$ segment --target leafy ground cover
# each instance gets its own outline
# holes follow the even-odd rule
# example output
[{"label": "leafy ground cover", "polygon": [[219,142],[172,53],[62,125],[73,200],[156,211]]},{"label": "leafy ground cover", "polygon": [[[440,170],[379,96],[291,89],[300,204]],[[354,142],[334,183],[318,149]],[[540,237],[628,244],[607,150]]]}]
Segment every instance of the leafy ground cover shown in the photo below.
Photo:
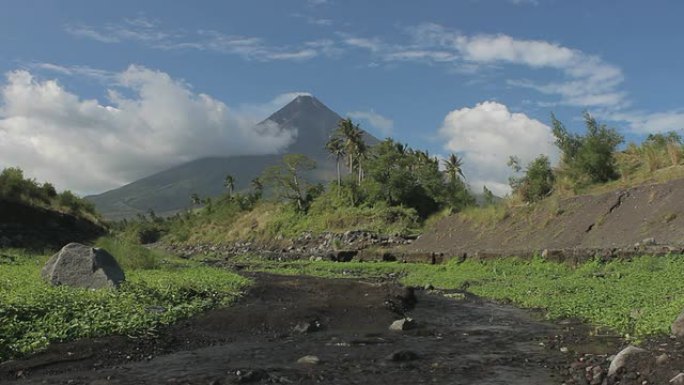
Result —
[{"label": "leafy ground cover", "polygon": [[661,257],[643,256],[629,261],[616,261],[605,263],[594,261],[575,267],[540,259],[526,260],[511,258],[486,261],[466,261],[462,263],[451,262],[441,265],[405,264],[393,262],[356,262],[342,263],[322,261],[316,262],[306,261],[276,262],[246,257],[239,262],[248,265],[250,269],[285,274],[300,274],[327,277],[385,277],[393,273],[403,284],[417,286],[430,284],[439,289],[452,289],[465,288],[476,295],[500,301],[509,301],[521,307],[544,309],[549,318],[554,319],[570,317],[584,320],[594,325],[604,333],[606,328],[630,338],[638,339],[649,336],[668,334],[671,323],[684,308],[684,258],[677,256]]},{"label": "leafy ground cover", "polygon": [[40,278],[40,270],[47,257],[29,254],[20,250],[0,250],[0,362],[42,349],[53,342],[108,335],[137,335],[154,334],[158,328],[210,308],[231,303],[249,283],[248,279],[225,270],[180,261],[156,252],[149,251],[141,247],[128,245],[112,239],[105,239],[98,243],[110,246],[109,250],[124,266],[127,280],[119,290],[91,290],[49,286]]}]

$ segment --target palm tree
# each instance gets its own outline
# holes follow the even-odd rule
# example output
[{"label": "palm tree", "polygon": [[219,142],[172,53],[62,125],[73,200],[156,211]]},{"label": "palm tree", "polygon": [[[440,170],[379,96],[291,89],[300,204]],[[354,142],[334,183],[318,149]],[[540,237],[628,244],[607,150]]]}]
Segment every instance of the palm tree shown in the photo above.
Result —
[{"label": "palm tree", "polygon": [[224,183],[224,187],[228,189],[228,197],[232,197],[234,189],[234,184],[235,180],[233,176],[229,174],[225,177]]},{"label": "palm tree", "polygon": [[348,118],[340,121],[338,125],[338,134],[342,139],[348,159],[348,167],[350,173],[357,171],[359,176],[359,185],[363,177],[363,170],[361,164],[361,160],[364,159],[367,151],[367,146],[363,139],[363,133],[358,124],[355,124]]},{"label": "palm tree", "polygon": [[358,182],[359,186],[363,180],[364,176],[363,164],[366,159],[367,161],[368,155],[368,148],[366,144],[359,135],[360,140],[356,143],[357,159]]},{"label": "palm tree", "polygon": [[357,155],[360,145],[363,141],[362,136],[362,132],[358,124],[354,124],[350,118],[341,120],[338,124],[338,135],[342,138],[348,159],[348,166],[350,174],[354,169],[354,157]]},{"label": "palm tree", "polygon": [[463,164],[463,160],[456,155],[452,153],[444,162],[446,169],[445,171],[447,175],[452,182],[458,179],[459,176],[465,179],[462,168]]},{"label": "palm tree", "polygon": [[340,160],[346,155],[346,153],[343,141],[340,137],[334,136],[326,143],[325,147],[332,157],[334,157],[336,161],[338,188],[341,184]]}]

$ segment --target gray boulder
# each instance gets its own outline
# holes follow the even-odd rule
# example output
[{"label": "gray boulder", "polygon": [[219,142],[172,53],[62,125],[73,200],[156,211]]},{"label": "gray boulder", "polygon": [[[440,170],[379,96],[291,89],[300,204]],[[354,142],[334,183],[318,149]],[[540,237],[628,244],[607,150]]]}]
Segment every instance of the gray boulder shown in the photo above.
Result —
[{"label": "gray boulder", "polygon": [[110,288],[116,288],[126,279],[123,271],[113,256],[103,249],[95,248],[76,243],[69,243],[49,259],[41,272],[41,276],[49,283],[54,286],[61,285],[91,289]]}]

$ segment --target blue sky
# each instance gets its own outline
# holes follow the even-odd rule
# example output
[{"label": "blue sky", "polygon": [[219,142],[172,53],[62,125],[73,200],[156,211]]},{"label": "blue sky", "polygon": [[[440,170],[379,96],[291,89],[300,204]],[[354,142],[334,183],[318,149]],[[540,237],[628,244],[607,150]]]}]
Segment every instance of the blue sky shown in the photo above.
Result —
[{"label": "blue sky", "polygon": [[552,111],[572,130],[582,130],[581,113],[587,111],[619,130],[629,140],[639,141],[648,132],[684,129],[683,79],[684,55],[682,48],[684,3],[677,1],[589,1],[531,0],[401,1],[305,0],[168,2],[164,1],[23,1],[0,1],[0,71],[6,75],[0,79],[0,167],[21,166],[29,176],[86,194],[106,190],[187,160],[204,156],[278,152],[297,134],[257,136],[249,128],[299,93],[312,93],[336,112],[357,119],[365,129],[380,137],[389,136],[440,156],[454,151],[465,158],[467,178],[475,190],[485,185],[501,194],[506,193],[507,157],[515,154],[528,161],[542,152],[557,160],[548,125]]}]

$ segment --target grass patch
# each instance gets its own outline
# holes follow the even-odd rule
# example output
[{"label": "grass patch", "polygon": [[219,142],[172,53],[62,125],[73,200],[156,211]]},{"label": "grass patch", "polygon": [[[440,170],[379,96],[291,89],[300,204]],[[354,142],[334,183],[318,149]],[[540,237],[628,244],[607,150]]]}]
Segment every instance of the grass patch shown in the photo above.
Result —
[{"label": "grass patch", "polygon": [[286,274],[301,274],[325,277],[376,277],[394,273],[403,284],[417,286],[432,284],[437,288],[448,289],[460,288],[467,283],[471,292],[484,297],[500,301],[511,302],[521,307],[545,309],[550,319],[574,317],[584,320],[599,327],[607,327],[627,337],[642,338],[647,336],[669,334],[670,325],[684,307],[684,259],[680,256],[659,257],[643,256],[630,261],[616,261],[605,264],[591,261],[576,267],[538,259],[528,260],[509,258],[487,261],[469,261],[459,264],[452,262],[442,265],[405,264],[388,262],[368,263],[351,262],[347,263],[297,261],[284,263],[265,261],[253,258],[243,260],[254,270]]},{"label": "grass patch", "polygon": [[103,237],[96,241],[95,246],[106,250],[116,258],[118,263],[125,271],[132,270],[147,270],[160,268],[165,261],[172,257],[158,250],[152,250],[139,245],[129,243],[118,238],[112,237]]},{"label": "grass patch", "polygon": [[49,286],[40,278],[40,270],[48,256],[32,255],[18,250],[5,250],[0,252],[4,256],[0,261],[0,362],[44,349],[49,343],[107,335],[140,335],[153,334],[161,327],[210,308],[231,303],[249,283],[248,279],[224,270],[192,264],[174,263],[174,258],[162,259],[159,253],[139,250],[134,247],[120,245],[111,239],[98,242],[102,245],[114,246],[108,250],[128,268],[125,272],[128,279],[119,290],[92,290]]},{"label": "grass patch", "polygon": [[463,210],[459,215],[466,220],[482,226],[493,226],[499,223],[511,215],[511,211],[505,201],[502,201],[495,204],[482,207],[478,206],[472,206]]}]

